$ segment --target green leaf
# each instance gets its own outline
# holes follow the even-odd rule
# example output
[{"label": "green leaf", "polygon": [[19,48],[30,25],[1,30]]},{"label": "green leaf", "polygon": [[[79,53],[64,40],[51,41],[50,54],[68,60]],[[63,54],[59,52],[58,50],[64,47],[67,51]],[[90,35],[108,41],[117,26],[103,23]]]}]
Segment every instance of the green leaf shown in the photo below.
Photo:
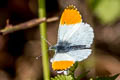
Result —
[{"label": "green leaf", "polygon": [[50,79],[52,80],[74,80],[74,79],[70,74],[69,76],[65,75],[58,75],[53,78]]},{"label": "green leaf", "polygon": [[90,0],[90,4],[92,7],[94,14],[100,19],[101,23],[105,24],[110,23],[112,23],[117,20],[120,16],[119,13],[120,15],[120,9],[119,4],[120,6],[120,0]]},{"label": "green leaf", "polygon": [[69,69],[68,69],[67,73],[68,71],[68,75],[70,75],[74,78],[75,78],[74,75],[74,73],[77,67],[78,67],[78,63],[80,62],[75,62],[75,64],[73,64],[73,66]]},{"label": "green leaf", "polygon": [[90,71],[87,71],[78,76],[76,80],[80,80],[86,76],[89,72]]},{"label": "green leaf", "polygon": [[98,77],[95,79],[93,80],[115,80],[120,74],[117,74],[111,77]]},{"label": "green leaf", "polygon": [[73,65],[69,70],[69,71],[74,72],[75,70],[78,66],[78,63],[80,62],[75,62],[75,64],[73,64]]}]

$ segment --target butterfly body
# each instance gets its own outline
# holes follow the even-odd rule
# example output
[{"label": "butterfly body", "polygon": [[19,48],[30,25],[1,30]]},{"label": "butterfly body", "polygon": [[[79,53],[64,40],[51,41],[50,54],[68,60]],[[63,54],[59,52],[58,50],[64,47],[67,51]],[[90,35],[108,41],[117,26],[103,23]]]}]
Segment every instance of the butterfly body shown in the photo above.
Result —
[{"label": "butterfly body", "polygon": [[65,42],[61,42],[55,46],[53,46],[50,48],[56,51],[54,52],[61,53],[65,53],[71,51],[78,50],[87,49],[91,49],[88,47],[85,46],[87,45],[76,45],[70,46],[70,43]]}]

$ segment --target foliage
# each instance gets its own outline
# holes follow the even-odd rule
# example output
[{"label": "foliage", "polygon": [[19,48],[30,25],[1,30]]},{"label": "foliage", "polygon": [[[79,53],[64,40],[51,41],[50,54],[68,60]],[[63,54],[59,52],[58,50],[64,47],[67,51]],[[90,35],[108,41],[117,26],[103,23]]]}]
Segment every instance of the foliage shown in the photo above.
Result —
[{"label": "foliage", "polygon": [[68,71],[68,75],[70,75],[75,79],[74,73],[75,71],[78,66],[78,62],[76,62]]},{"label": "foliage", "polygon": [[120,0],[89,0],[89,4],[92,9],[94,14],[100,19],[101,23],[107,24],[108,23],[112,23],[117,20],[120,16],[119,17],[120,11],[120,6],[119,8],[120,2]]},{"label": "foliage", "polygon": [[51,80],[74,80],[72,76],[70,75],[66,76],[68,75],[59,75],[55,76],[55,78],[51,78]]},{"label": "foliage", "polygon": [[114,80],[120,75],[118,74],[115,75],[110,77],[98,77],[94,80]]}]

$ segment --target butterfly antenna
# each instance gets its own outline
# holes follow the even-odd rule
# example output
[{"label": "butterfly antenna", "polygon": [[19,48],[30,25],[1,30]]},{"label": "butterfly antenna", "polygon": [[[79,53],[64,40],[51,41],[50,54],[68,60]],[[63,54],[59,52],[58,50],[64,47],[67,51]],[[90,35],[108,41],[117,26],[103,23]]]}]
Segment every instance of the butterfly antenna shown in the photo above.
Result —
[{"label": "butterfly antenna", "polygon": [[40,37],[45,40],[51,47],[52,45],[52,44],[42,36]]}]

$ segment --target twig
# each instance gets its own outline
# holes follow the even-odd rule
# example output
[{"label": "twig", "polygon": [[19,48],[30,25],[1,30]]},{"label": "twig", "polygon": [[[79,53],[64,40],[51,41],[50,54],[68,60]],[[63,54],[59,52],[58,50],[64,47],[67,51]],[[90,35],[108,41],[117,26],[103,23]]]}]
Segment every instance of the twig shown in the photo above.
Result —
[{"label": "twig", "polygon": [[59,20],[58,19],[58,17],[54,17],[50,18],[47,19],[45,18],[35,19],[31,20],[17,25],[7,25],[4,29],[0,30],[0,35],[4,35],[15,32],[21,30],[23,30],[34,27],[39,24],[43,22],[51,22]]}]

